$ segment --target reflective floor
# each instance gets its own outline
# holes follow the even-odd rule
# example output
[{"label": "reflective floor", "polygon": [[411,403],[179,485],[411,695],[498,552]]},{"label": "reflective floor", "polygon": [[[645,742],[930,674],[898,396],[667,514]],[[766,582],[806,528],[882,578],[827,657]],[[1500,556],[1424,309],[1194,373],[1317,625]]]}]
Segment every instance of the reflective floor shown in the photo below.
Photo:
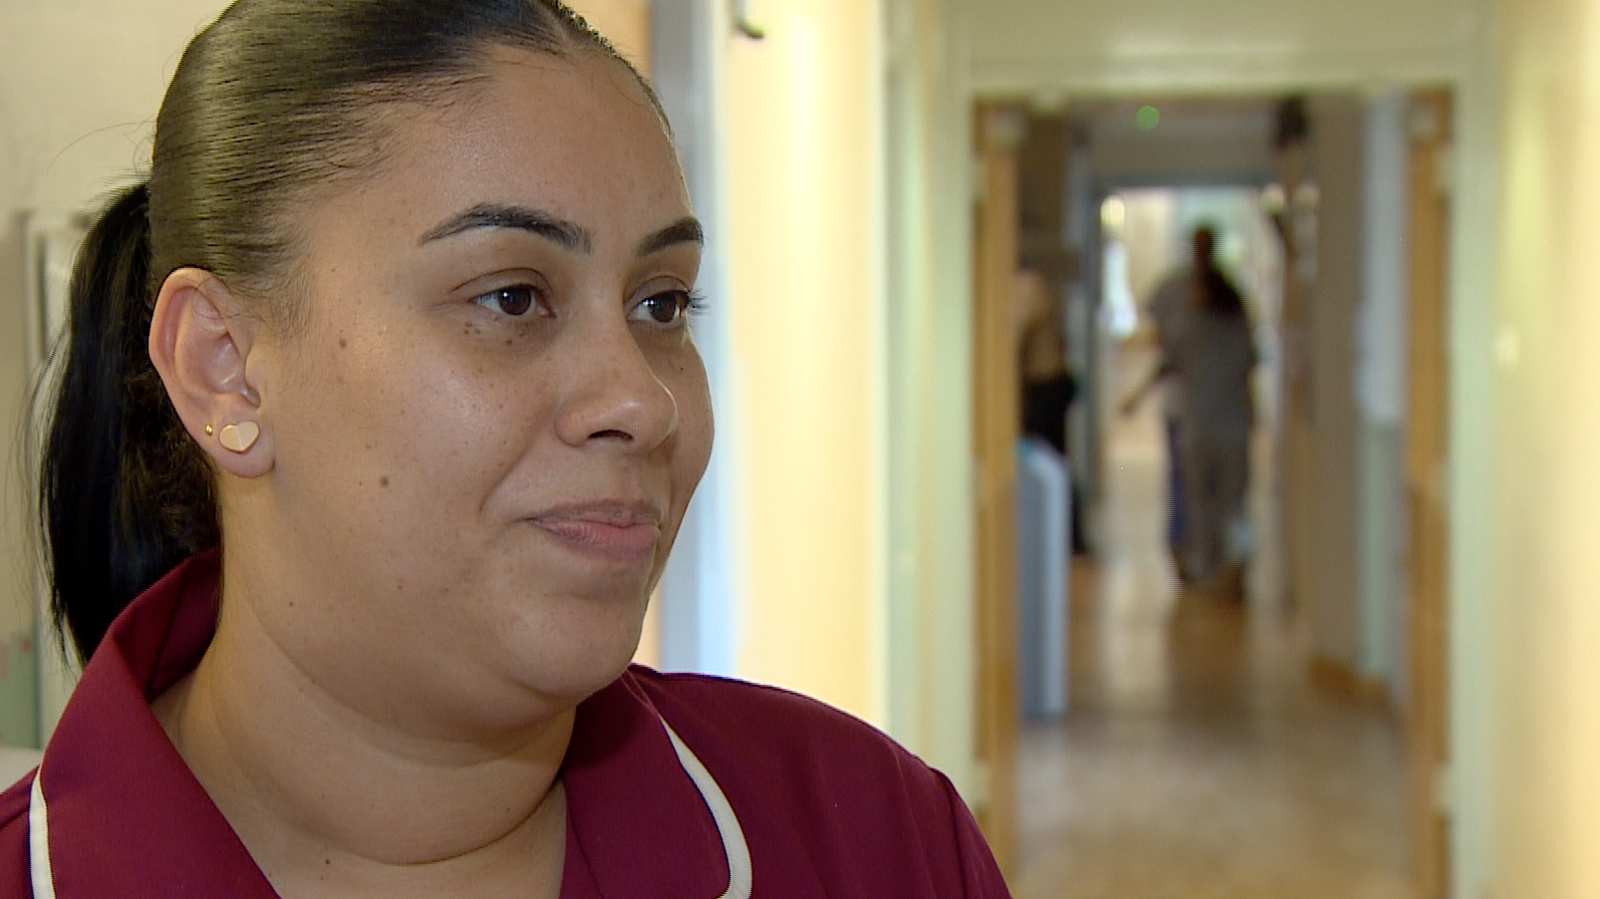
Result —
[{"label": "reflective floor", "polygon": [[[1152,410],[1120,423],[1112,439],[1103,558],[1075,570],[1069,664],[1070,712],[1064,722],[1030,724],[1024,732],[1020,765],[1022,859],[1012,889],[1021,899],[1408,899],[1403,752],[1396,726],[1387,710],[1311,684],[1302,635],[1292,614],[1282,610],[1273,547],[1264,541],[1244,589],[1246,602],[1180,591],[1173,582],[1163,546],[1162,482],[1165,475],[1157,420]],[[1256,512],[1261,534],[1270,534],[1271,470],[1263,447],[1257,466]]]}]

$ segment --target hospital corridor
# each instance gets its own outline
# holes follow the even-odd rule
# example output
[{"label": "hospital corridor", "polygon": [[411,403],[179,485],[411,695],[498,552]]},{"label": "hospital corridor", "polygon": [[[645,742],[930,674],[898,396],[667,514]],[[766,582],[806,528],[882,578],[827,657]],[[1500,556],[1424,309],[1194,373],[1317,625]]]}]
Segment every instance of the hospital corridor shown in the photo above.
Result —
[{"label": "hospital corridor", "polygon": [[[1106,531],[1098,557],[1073,563],[1067,714],[1061,721],[1029,722],[1020,737],[1021,857],[1013,887],[1019,899],[1109,899],[1113,897],[1189,897],[1193,899],[1345,899],[1407,899],[1412,896],[1406,852],[1405,770],[1399,723],[1385,705],[1342,684],[1316,681],[1310,670],[1303,621],[1284,603],[1278,550],[1270,538],[1257,551],[1242,599],[1185,588],[1173,577],[1164,538],[1165,466],[1158,416],[1149,411],[1121,423],[1110,436]],[[1265,534],[1272,534],[1273,469],[1267,443],[1258,439],[1251,506]]]}]

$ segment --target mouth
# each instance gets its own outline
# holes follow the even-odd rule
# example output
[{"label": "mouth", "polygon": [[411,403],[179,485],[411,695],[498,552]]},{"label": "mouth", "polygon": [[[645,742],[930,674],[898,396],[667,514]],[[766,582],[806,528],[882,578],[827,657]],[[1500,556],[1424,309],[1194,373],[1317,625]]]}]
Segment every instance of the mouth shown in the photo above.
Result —
[{"label": "mouth", "polygon": [[542,511],[528,519],[531,524],[569,549],[581,555],[606,562],[636,564],[652,560],[660,540],[664,516],[660,508],[648,503],[630,503],[619,500],[566,505]]}]

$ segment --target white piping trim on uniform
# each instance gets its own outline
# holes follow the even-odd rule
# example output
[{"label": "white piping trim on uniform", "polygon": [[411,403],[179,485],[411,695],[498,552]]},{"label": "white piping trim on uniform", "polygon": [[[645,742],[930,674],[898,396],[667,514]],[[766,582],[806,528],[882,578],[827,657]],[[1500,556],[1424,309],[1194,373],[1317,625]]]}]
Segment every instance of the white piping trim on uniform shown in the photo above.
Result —
[{"label": "white piping trim on uniform", "polygon": [[42,787],[42,766],[36,771],[32,785],[29,812],[29,847],[32,888],[34,899],[56,899],[50,860],[48,832],[48,811]]},{"label": "white piping trim on uniform", "polygon": [[681,764],[701,794],[711,812],[724,845],[730,873],[730,884],[727,893],[720,899],[750,899],[753,886],[753,875],[750,853],[737,817],[731,805],[710,773],[681,739],[663,719],[662,723],[673,745]]},{"label": "white piping trim on uniform", "polygon": [[[730,877],[729,889],[721,899],[750,899],[753,887],[753,872],[748,846],[733,808],[710,773],[670,726],[661,720],[681,764],[692,780],[712,814],[724,846]],[[56,899],[50,860],[48,810],[42,787],[42,765],[32,782],[29,811],[29,852],[33,899]]]}]

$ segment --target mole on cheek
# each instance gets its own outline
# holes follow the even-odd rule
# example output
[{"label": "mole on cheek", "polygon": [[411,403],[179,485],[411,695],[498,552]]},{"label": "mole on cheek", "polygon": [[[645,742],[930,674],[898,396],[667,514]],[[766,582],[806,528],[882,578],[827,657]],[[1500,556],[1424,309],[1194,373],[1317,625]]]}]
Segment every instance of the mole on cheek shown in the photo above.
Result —
[{"label": "mole on cheek", "polygon": [[348,342],[346,338],[341,337],[338,342],[339,348],[344,349],[348,347]]},{"label": "mole on cheek", "polygon": [[390,484],[390,478],[386,475],[381,477],[379,482],[381,486],[387,488]]}]

